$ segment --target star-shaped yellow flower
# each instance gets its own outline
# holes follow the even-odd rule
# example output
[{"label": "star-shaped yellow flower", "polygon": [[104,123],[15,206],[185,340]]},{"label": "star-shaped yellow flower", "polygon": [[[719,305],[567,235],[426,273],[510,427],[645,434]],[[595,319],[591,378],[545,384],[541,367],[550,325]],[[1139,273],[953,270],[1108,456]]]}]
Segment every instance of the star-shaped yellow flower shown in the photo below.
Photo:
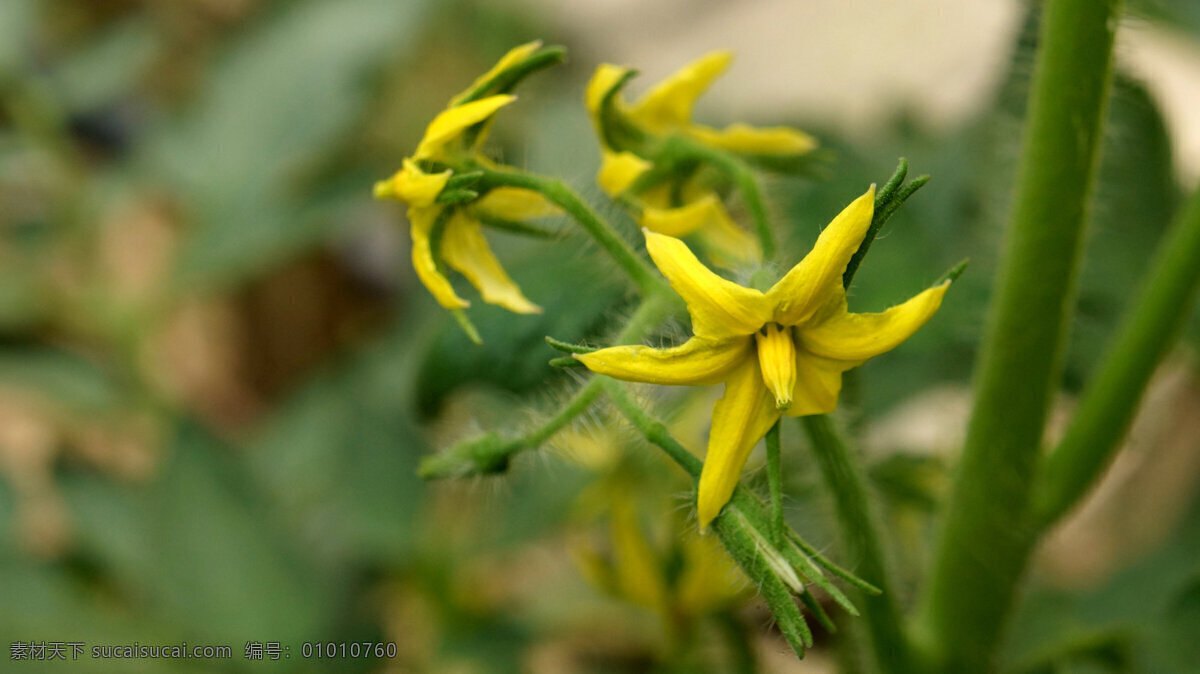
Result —
[{"label": "star-shaped yellow flower", "polygon": [[811,252],[765,293],[730,282],[703,266],[681,240],[645,230],[647,250],[660,270],[688,307],[694,336],[678,347],[659,350],[645,346],[617,346],[574,356],[594,372],[626,380],[668,385],[725,384],[725,393],[714,406],[707,453],[699,484],[698,511],[701,528],[706,528],[729,499],[751,450],[782,415],[797,416],[827,413],[836,407],[843,372],[902,343],[935,313],[950,282],[943,282],[884,312],[872,314],[849,314],[841,275],[864,238],[873,218],[874,186],[840,213],[821,234]]},{"label": "star-shaped yellow flower", "polygon": [[[646,144],[634,140],[645,137],[683,136],[709,147],[748,157],[784,157],[808,154],[818,145],[811,136],[787,127],[756,128],[737,123],[720,130],[691,121],[695,101],[728,66],[733,56],[728,50],[709,53],[679,70],[630,106],[621,99],[620,90],[633,74],[633,70],[604,63],[598,68],[588,86],[585,101],[603,146],[599,184],[612,197],[620,196],[657,165]],[[706,249],[723,255],[731,262],[757,263],[762,255],[756,239],[736,224],[703,172],[692,168],[684,174],[634,194],[640,210],[639,223],[652,231],[673,236],[697,234]]]},{"label": "star-shaped yellow flower", "polygon": [[513,85],[500,77],[536,53],[542,43],[533,42],[512,49],[490,70],[452,100],[449,107],[434,118],[412,156],[403,161],[401,171],[375,185],[376,198],[394,198],[407,203],[412,243],[412,261],[418,277],[443,308],[454,309],[466,308],[470,303],[458,296],[438,264],[439,259],[465,276],[480,292],[485,302],[495,304],[517,313],[539,313],[542,309],[528,300],[499,263],[483,235],[480,220],[484,217],[518,221],[553,213],[555,209],[539,192],[509,187],[497,187],[478,197],[455,203],[439,203],[439,198],[457,172],[479,166],[500,170],[478,152],[496,112],[516,99],[508,94],[482,95],[492,88]]}]

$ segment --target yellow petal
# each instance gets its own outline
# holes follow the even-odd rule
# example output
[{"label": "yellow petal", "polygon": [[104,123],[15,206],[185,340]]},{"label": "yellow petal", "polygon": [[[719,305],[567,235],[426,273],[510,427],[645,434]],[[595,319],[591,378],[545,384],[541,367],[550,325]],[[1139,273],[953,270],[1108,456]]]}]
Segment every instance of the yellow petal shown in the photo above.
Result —
[{"label": "yellow petal", "polygon": [[599,126],[599,113],[604,100],[614,88],[618,86],[630,73],[632,69],[605,63],[597,67],[585,90],[585,105],[595,124]]},{"label": "yellow petal", "polygon": [[829,318],[800,329],[800,340],[804,347],[815,354],[830,358],[862,361],[893,349],[917,331],[938,309],[951,282],[947,281],[924,291],[905,302],[880,313],[858,314],[846,312],[844,305]]},{"label": "yellow petal", "polygon": [[720,220],[730,220],[728,215],[716,194],[711,193],[701,198],[679,207],[667,208],[644,207],[638,223],[653,232],[675,237],[686,236],[702,228],[717,226]]},{"label": "yellow petal", "polygon": [[860,245],[870,225],[873,214],[875,189],[873,184],[870,189],[844,209],[824,230],[809,254],[766,293],[775,308],[774,320],[784,325],[798,325],[812,316],[814,312],[841,290],[841,277],[849,261]]},{"label": "yellow petal", "polygon": [[431,250],[430,233],[434,223],[441,209],[436,207],[411,207],[408,211],[412,241],[412,262],[419,279],[431,293],[442,307],[449,309],[460,309],[469,306],[468,302],[457,295],[447,278],[439,271]]},{"label": "yellow petal", "polygon": [[416,160],[431,158],[438,158],[442,155],[445,145],[461,134],[466,129],[488,118],[502,107],[514,101],[517,97],[510,95],[496,95],[445,110],[437,115],[427,128],[425,134],[412,158]]},{"label": "yellow petal", "polygon": [[701,615],[726,606],[745,593],[750,586],[740,569],[725,551],[717,538],[710,536],[700,536],[690,530],[682,533],[683,568],[677,584],[677,596],[680,607],[684,615]]},{"label": "yellow petal", "polygon": [[770,319],[771,306],[761,291],[743,287],[722,278],[703,265],[681,240],[644,229],[647,249],[656,265],[686,304],[692,320],[693,332],[698,336],[719,339],[754,333]]},{"label": "yellow petal", "polygon": [[630,115],[637,121],[652,130],[659,133],[687,124],[690,120],[694,103],[720,74],[727,68],[733,57],[730,51],[714,51],[685,66],[652,89],[631,108]]},{"label": "yellow petal", "polygon": [[603,149],[601,167],[597,177],[598,183],[607,195],[614,197],[624,192],[644,173],[651,168],[652,164],[632,153],[623,151],[616,153]]},{"label": "yellow petal", "polygon": [[700,529],[704,530],[730,498],[740,476],[741,471],[753,448],[780,416],[773,397],[763,385],[756,359],[746,359],[730,375],[726,383],[724,395],[714,404],[712,427],[698,489],[698,514]]},{"label": "yellow petal", "polygon": [[792,403],[793,393],[796,383],[796,350],[791,328],[781,328],[777,324],[771,323],[762,331],[755,334],[758,360],[764,385],[774,395],[777,408],[781,410],[788,409]]},{"label": "yellow petal", "polygon": [[541,313],[541,308],[529,301],[507,274],[493,254],[482,233],[479,223],[458,210],[451,218],[446,227],[441,244],[440,254],[447,264],[461,273],[479,290],[485,302],[498,305],[516,313],[528,314]]},{"label": "yellow petal", "polygon": [[681,345],[663,350],[641,345],[618,346],[573,356],[592,371],[619,379],[664,385],[687,385],[714,384],[722,381],[731,369],[751,355],[751,340],[743,337],[720,341],[694,337]]},{"label": "yellow petal", "polygon": [[637,515],[627,499],[621,499],[613,504],[611,532],[616,579],[622,595],[635,603],[655,608],[664,608],[666,603],[666,590],[662,567],[638,521]]},{"label": "yellow petal", "polygon": [[507,52],[489,71],[479,77],[465,90],[450,100],[450,107],[459,105],[464,97],[472,91],[488,82],[505,71],[523,61],[539,49],[543,43],[539,40],[535,40],[516,47]]},{"label": "yellow petal", "polygon": [[373,195],[377,198],[394,198],[416,207],[425,207],[433,205],[437,197],[445,186],[452,174],[451,170],[434,174],[424,173],[412,159],[404,159],[401,170],[385,181],[376,182]]},{"label": "yellow petal", "polygon": [[817,147],[818,143],[812,136],[788,127],[775,127],[757,128],[745,124],[737,123],[720,130],[700,125],[690,125],[687,133],[697,140],[709,146],[746,154],[769,155],[794,155],[807,154]]},{"label": "yellow petal", "polygon": [[794,390],[792,404],[784,413],[792,417],[829,413],[836,408],[842,383],[842,373],[859,365],[859,362],[836,360],[819,357],[799,347],[796,351],[796,385]]},{"label": "yellow petal", "polygon": [[511,187],[500,187],[491,190],[485,195],[475,202],[474,208],[482,210],[493,216],[504,219],[518,221],[551,215],[557,213],[558,209],[539,192],[526,189]]}]

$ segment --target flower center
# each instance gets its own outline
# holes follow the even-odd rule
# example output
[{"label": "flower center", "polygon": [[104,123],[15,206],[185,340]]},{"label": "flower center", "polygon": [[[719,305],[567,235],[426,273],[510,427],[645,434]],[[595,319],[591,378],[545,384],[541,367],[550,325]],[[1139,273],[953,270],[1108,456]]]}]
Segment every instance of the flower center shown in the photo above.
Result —
[{"label": "flower center", "polygon": [[794,342],[790,328],[784,328],[775,323],[769,323],[762,330],[755,334],[760,369],[764,384],[769,391],[775,396],[777,409],[784,410],[790,407],[796,382],[796,354]]}]

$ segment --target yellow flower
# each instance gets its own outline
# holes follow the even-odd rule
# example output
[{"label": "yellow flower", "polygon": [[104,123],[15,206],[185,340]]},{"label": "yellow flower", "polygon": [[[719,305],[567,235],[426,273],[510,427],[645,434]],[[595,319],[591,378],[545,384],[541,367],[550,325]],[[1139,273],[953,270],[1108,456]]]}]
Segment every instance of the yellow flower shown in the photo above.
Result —
[{"label": "yellow flower", "polygon": [[729,499],[750,452],[781,415],[798,416],[827,413],[836,407],[843,372],[899,345],[927,321],[937,310],[950,281],[943,282],[880,314],[849,314],[841,276],[863,239],[873,218],[874,186],[840,213],[821,234],[812,251],[765,293],[727,281],[702,265],[681,240],[645,230],[648,251],[665,278],[684,300],[692,320],[693,337],[675,348],[656,349],[645,346],[619,346],[574,356],[594,372],[626,380],[668,385],[725,384],[724,394],[714,406],[706,458],[700,480],[697,506],[701,528],[706,528]]},{"label": "yellow flower", "polygon": [[504,82],[502,76],[537,53],[541,42],[534,42],[512,49],[489,71],[452,99],[448,108],[433,118],[412,156],[404,160],[400,171],[375,185],[375,198],[394,198],[407,204],[412,242],[412,262],[418,277],[443,308],[464,309],[470,303],[457,295],[439,264],[439,260],[464,275],[486,301],[517,313],[540,313],[542,309],[528,300],[499,263],[483,235],[480,219],[522,220],[554,213],[554,208],[539,192],[509,187],[494,188],[481,196],[469,191],[469,182],[454,195],[448,187],[454,177],[480,167],[502,171],[477,152],[497,111],[515,100],[514,96],[492,90],[510,88],[516,81]]},{"label": "yellow flower", "polygon": [[[654,155],[662,146],[645,140],[678,135],[707,146],[751,158],[765,159],[793,157],[809,153],[818,145],[811,136],[787,127],[756,128],[736,123],[720,130],[691,122],[693,103],[730,64],[732,53],[719,50],[703,56],[660,83],[633,105],[625,104],[619,93],[633,73],[630,69],[607,64],[600,65],[590,82],[584,99],[603,147],[599,184],[611,197],[621,196],[660,164]],[[737,226],[703,172],[693,166],[671,180],[654,180],[655,184],[635,193],[639,223],[651,231],[678,237],[696,233],[707,250],[726,256],[724,262],[755,263],[762,257],[756,238]]]}]

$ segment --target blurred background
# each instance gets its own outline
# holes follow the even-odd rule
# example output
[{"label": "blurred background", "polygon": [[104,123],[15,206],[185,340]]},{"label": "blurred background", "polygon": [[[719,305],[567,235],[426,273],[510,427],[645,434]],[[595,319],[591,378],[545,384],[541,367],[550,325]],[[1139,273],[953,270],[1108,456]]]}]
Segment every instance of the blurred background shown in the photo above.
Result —
[{"label": "blurred background", "polygon": [[[414,472],[422,455],[487,430],[514,432],[550,412],[579,382],[551,367],[542,336],[601,342],[632,300],[619,275],[586,240],[569,232],[550,243],[489,234],[503,263],[545,315],[515,316],[476,301],[469,310],[486,343],[473,347],[414,277],[403,207],[371,200],[372,183],[393,173],[443,105],[512,46],[538,37],[569,48],[568,64],[529,79],[496,124],[489,153],[510,164],[561,177],[633,236],[635,230],[593,185],[599,154],[580,98],[591,69],[605,60],[641,68],[633,94],[710,49],[733,48],[739,57],[700,105],[696,118],[719,127],[734,121],[793,125],[815,134],[834,159],[823,178],[767,181],[783,249],[799,260],[822,226],[869,183],[886,181],[900,156],[934,179],[886,227],[854,286],[852,309],[876,311],[910,296],[965,256],[973,262],[935,320],[901,348],[864,366],[848,383],[840,414],[856,435],[880,498],[906,593],[916,587],[969,404],[968,386],[1007,208],[1036,33],[1034,13],[1018,0],[810,1],[306,0],[5,0],[0,3],[0,641],[12,671],[60,671],[66,664],[9,661],[13,642],[229,644],[231,661],[128,660],[110,671],[615,672],[856,672],[853,618],[834,610],[839,636],[820,631],[811,657],[796,663],[752,590],[687,520],[686,483],[601,407],[538,452],[520,456],[505,476],[423,485]],[[1005,653],[1012,670],[1032,672],[1192,672],[1200,657],[1200,383],[1195,355],[1200,333],[1194,310],[1184,342],[1157,376],[1126,448],[1100,490],[1042,549]],[[1130,0],[1059,416],[1065,419],[1145,271],[1152,250],[1200,168],[1200,5],[1191,0]],[[789,522],[841,562],[824,494],[798,437],[784,438]],[[692,448],[702,449],[712,394],[646,391]],[[395,642],[392,659],[302,658],[303,642]],[[275,642],[291,649],[278,663],[244,660],[246,642]],[[751,460],[750,483],[766,482]]]}]

